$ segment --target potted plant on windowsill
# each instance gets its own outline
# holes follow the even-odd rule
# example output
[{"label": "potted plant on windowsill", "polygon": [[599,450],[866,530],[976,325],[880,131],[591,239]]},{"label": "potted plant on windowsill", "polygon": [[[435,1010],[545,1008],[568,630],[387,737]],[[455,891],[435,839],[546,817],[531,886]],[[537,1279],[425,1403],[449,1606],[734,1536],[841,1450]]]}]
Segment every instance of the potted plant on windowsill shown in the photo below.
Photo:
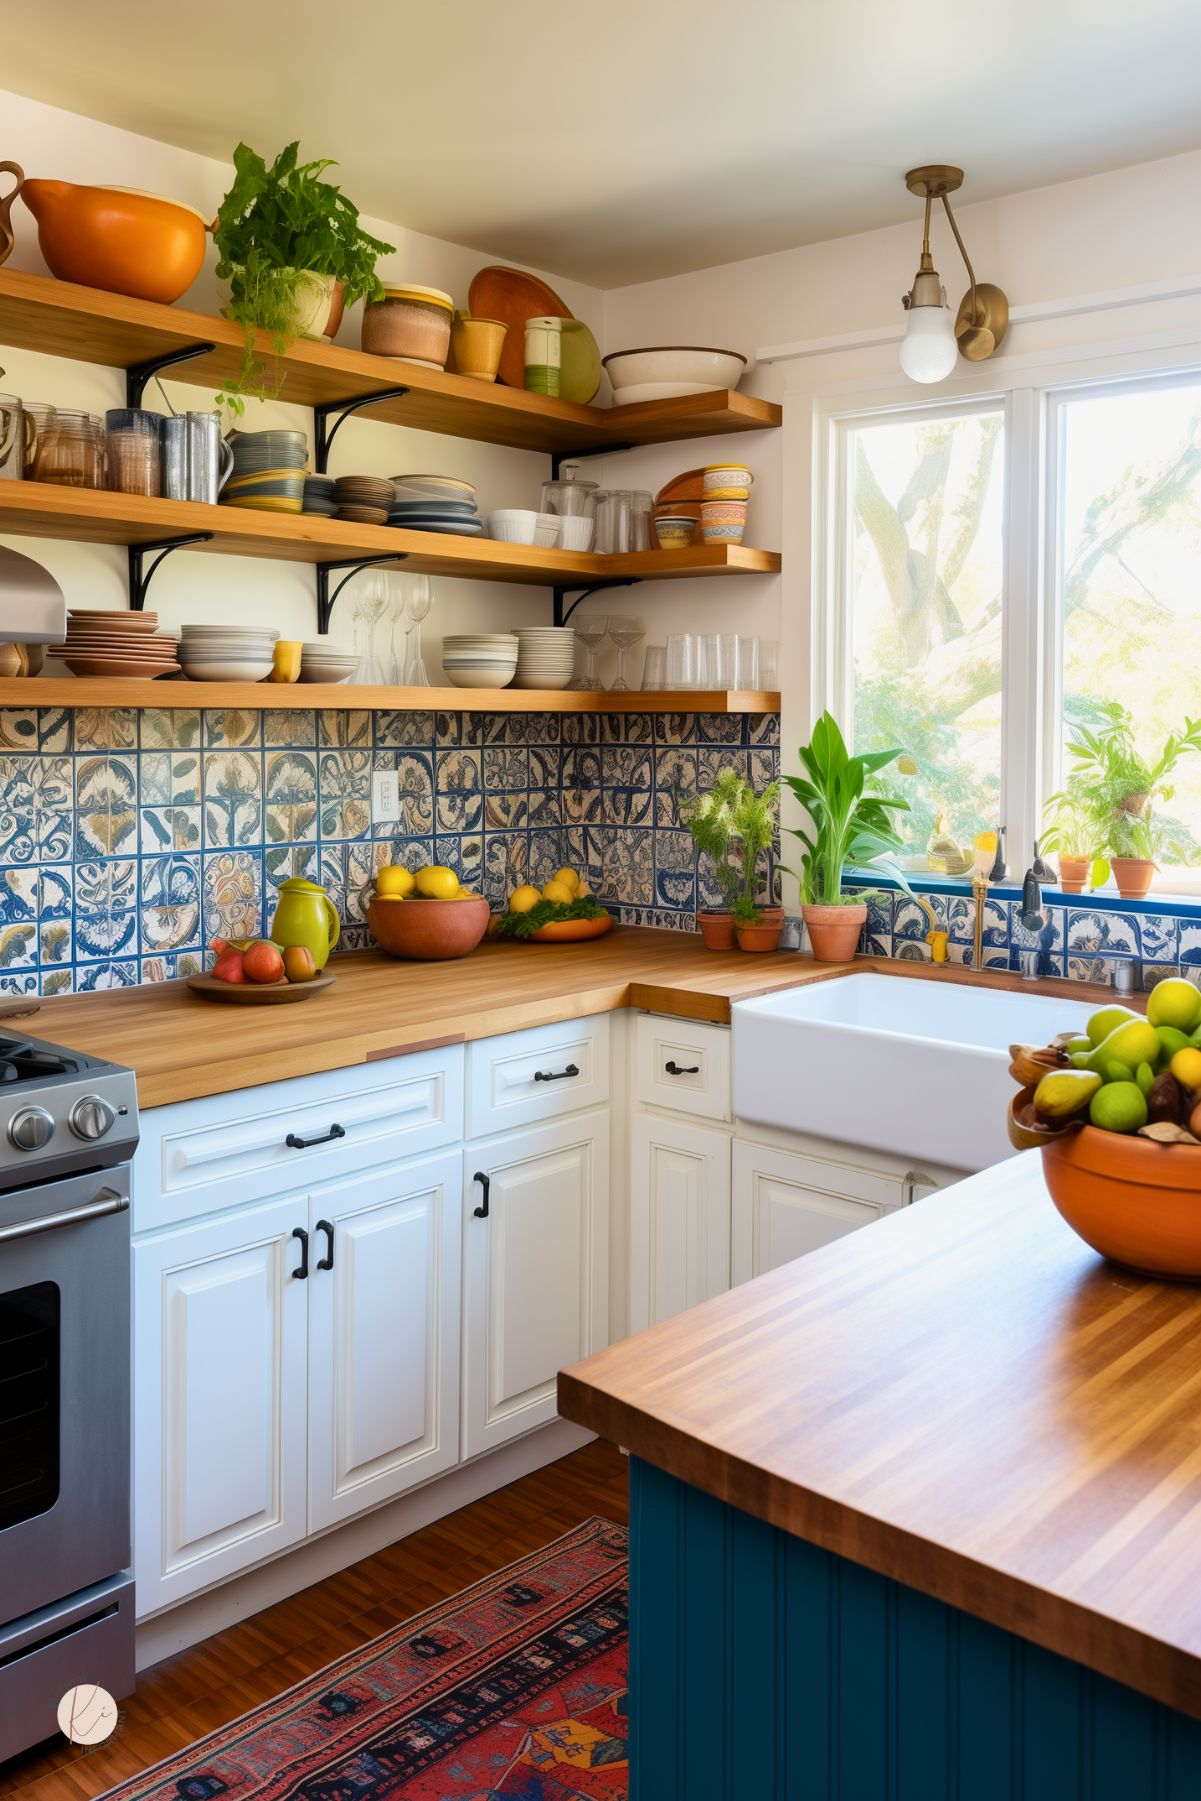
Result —
[{"label": "potted plant on windowsill", "polygon": [[1085,891],[1098,843],[1098,829],[1095,816],[1078,780],[1074,779],[1068,787],[1048,799],[1045,811],[1047,823],[1038,845],[1040,851],[1055,854],[1059,885],[1065,893],[1079,894]]},{"label": "potted plant on windowsill", "polygon": [[1186,719],[1183,733],[1169,735],[1157,760],[1148,763],[1135,747],[1132,715],[1117,702],[1102,707],[1102,723],[1094,729],[1077,723],[1067,748],[1075,763],[1067,789],[1085,795],[1097,829],[1097,852],[1109,865],[1122,898],[1142,898],[1148,893],[1160,859],[1165,855],[1181,861],[1198,848],[1188,831],[1178,822],[1163,816],[1158,809],[1175,792],[1169,779],[1182,755],[1201,750],[1201,720]]},{"label": "potted plant on windowsill", "polygon": [[720,768],[712,787],[683,804],[680,812],[698,850],[712,859],[716,883],[727,905],[721,909],[697,909],[697,925],[708,949],[734,949],[736,941],[742,949],[777,949],[783,926],[783,909],[758,907],[754,897],[759,858],[774,842],[779,785],[773,783],[759,795],[733,767]]},{"label": "potted plant on windowsill", "polygon": [[805,775],[784,778],[809,817],[808,828],[788,828],[804,847],[800,876],[802,913],[816,961],[848,961],[854,956],[868,912],[864,894],[844,895],[842,883],[847,865],[871,866],[903,846],[892,815],[909,810],[906,800],[880,793],[873,785],[878,772],[903,754],[898,748],[851,756],[835,719],[827,710],[816,723],[810,743],[798,749]]},{"label": "potted plant on windowsill", "polygon": [[321,178],[331,159],[299,164],[297,141],[279,153],[271,165],[242,142],[234,152],[235,178],[219,209],[212,231],[219,256],[216,274],[231,285],[226,314],[242,326],[244,338],[242,369],[224,385],[218,400],[240,415],[246,393],[273,398],[282,387],[282,374],[269,381],[257,355],[257,331],[268,332],[276,358],[282,358],[295,337],[334,337],[344,308],[361,298],[382,299],[383,287],[375,272],[377,259],[395,248],[361,230],[358,210],[337,186]]}]

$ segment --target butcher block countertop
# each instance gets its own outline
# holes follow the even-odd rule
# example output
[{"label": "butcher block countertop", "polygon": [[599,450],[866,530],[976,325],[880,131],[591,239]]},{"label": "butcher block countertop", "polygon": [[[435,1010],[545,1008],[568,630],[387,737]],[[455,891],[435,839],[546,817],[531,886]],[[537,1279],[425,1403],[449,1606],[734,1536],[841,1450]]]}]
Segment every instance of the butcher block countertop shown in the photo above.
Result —
[{"label": "butcher block countertop", "polygon": [[[4,1010],[30,1034],[134,1068],[141,1105],[151,1107],[367,1062],[446,1043],[458,1043],[626,1007],[717,1023],[729,1023],[732,1001],[867,968],[932,980],[1029,987],[1016,976],[946,967],[933,975],[925,964],[866,958],[851,964],[818,964],[791,951],[767,955],[708,951],[695,934],[617,926],[604,939],[572,945],[491,942],[459,961],[425,963],[397,961],[372,951],[336,955],[327,967],[338,978],[335,986],[295,1005],[258,1007],[207,1002],[177,981],[75,995],[12,1004]],[[1099,992],[1076,983],[1053,981],[1036,986],[1078,1000]]]},{"label": "butcher block countertop", "polygon": [[559,1411],[682,1480],[799,1537],[1013,1632],[1201,1719],[1201,1288],[1142,1279],[1100,1260],[1061,1221],[1044,1189],[1040,1157],[1032,1151],[595,1355],[560,1375]]}]

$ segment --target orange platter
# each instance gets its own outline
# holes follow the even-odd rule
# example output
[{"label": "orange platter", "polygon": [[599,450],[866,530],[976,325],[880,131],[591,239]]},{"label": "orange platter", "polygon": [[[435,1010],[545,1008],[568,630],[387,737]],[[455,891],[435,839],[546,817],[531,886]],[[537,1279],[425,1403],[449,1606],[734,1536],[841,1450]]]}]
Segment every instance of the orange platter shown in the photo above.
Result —
[{"label": "orange platter", "polygon": [[530,934],[528,942],[577,942],[599,938],[607,933],[614,924],[613,916],[606,913],[603,917],[590,919],[575,919],[552,921]]}]

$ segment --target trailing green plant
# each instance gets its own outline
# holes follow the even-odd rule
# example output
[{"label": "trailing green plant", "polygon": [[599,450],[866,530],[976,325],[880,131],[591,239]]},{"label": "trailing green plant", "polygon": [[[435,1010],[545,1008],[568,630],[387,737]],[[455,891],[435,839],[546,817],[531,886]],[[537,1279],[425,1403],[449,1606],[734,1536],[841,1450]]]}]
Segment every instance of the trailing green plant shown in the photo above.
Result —
[{"label": "trailing green plant", "polygon": [[[271,398],[279,394],[283,379],[279,364],[303,322],[310,277],[332,277],[344,284],[344,304],[383,297],[383,286],[375,272],[377,259],[395,248],[360,229],[358,208],[322,173],[335,164],[329,159],[298,163],[298,140],[285,147],[271,165],[243,142],[234,151],[235,177],[218,210],[213,234],[219,257],[216,274],[231,284],[228,315],[243,327],[243,363],[237,376],[224,383],[217,400],[239,415],[247,392]],[[269,335],[277,362],[270,381],[257,353],[256,334],[261,329]]]},{"label": "trailing green plant", "polygon": [[496,928],[497,935],[526,940],[545,925],[562,921],[600,918],[608,912],[607,908],[590,897],[581,897],[569,903],[559,903],[541,900],[525,912],[506,912],[500,919]]},{"label": "trailing green plant", "polygon": [[731,766],[721,767],[711,787],[681,805],[681,815],[698,849],[713,859],[715,878],[730,911],[740,924],[754,924],[759,918],[756,892],[759,858],[774,845],[778,811],[779,785],[773,782],[759,792]]},{"label": "trailing green plant", "polygon": [[1158,757],[1149,762],[1136,748],[1133,716],[1119,703],[1107,703],[1101,710],[1104,720],[1094,728],[1077,722],[1067,748],[1073,763],[1066,788],[1047,803],[1054,810],[1061,804],[1084,808],[1092,824],[1093,852],[1105,858],[1133,858],[1157,863],[1165,855],[1174,861],[1188,861],[1201,848],[1186,827],[1159,810],[1175,794],[1170,778],[1182,756],[1201,750],[1201,720],[1186,719],[1183,732],[1169,734]]},{"label": "trailing green plant", "polygon": [[[906,799],[880,792],[877,773],[905,753],[897,748],[852,755],[833,716],[826,710],[815,725],[809,744],[799,747],[798,755],[805,774],[784,778],[808,816],[808,826],[787,828],[804,846],[799,879],[802,902],[807,905],[853,905],[865,899],[863,890],[846,897],[841,888],[846,867],[878,866],[904,845],[892,815],[910,811]],[[908,890],[909,884],[894,860],[883,865]]]},{"label": "trailing green plant", "polygon": [[1093,858],[1097,853],[1100,829],[1088,796],[1078,778],[1074,776],[1067,787],[1047,799],[1044,811],[1044,828],[1039,839],[1039,850],[1073,858]]}]

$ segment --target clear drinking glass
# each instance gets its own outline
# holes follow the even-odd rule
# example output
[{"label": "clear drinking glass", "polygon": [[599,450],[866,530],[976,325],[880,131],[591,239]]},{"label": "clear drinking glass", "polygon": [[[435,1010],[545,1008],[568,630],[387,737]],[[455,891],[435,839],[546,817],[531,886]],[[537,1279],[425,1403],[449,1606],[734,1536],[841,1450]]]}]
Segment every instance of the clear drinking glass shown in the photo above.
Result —
[{"label": "clear drinking glass", "polygon": [[712,663],[714,640],[712,635],[699,635],[695,638],[693,686],[699,690],[709,690],[716,686]]},{"label": "clear drinking glass", "polygon": [[759,640],[755,637],[738,637],[738,661],[736,675],[736,688],[744,691],[759,689],[759,671],[758,660]]},{"label": "clear drinking glass", "polygon": [[651,517],[655,497],[648,491],[630,490],[630,541],[629,548],[633,551],[643,551],[651,549],[655,542],[652,532]]},{"label": "clear drinking glass", "polygon": [[779,641],[774,639],[759,639],[758,686],[764,690],[771,691],[777,690],[779,686]]},{"label": "clear drinking glass", "polygon": [[736,633],[724,632],[711,635],[710,666],[710,679],[716,689],[728,691],[737,687],[736,676],[738,665],[738,637]]},{"label": "clear drinking glass", "polygon": [[432,583],[428,576],[418,575],[409,578],[405,604],[406,612],[413,625],[412,653],[405,671],[405,685],[412,687],[427,687],[431,685],[429,675],[423,660],[421,638],[421,624],[430,614],[433,602]]},{"label": "clear drinking glass", "polygon": [[627,616],[611,616],[608,622],[609,636],[619,651],[619,665],[617,677],[612,685],[612,691],[628,691],[631,685],[627,678],[628,652],[645,639],[645,629],[637,619]]},{"label": "clear drinking glass", "polygon": [[624,553],[632,549],[632,496],[630,490],[607,490],[598,493],[596,499],[596,528],[594,548],[600,553]]},{"label": "clear drinking glass", "polygon": [[686,690],[695,687],[695,636],[689,633],[669,634],[666,647],[666,682],[669,690]]},{"label": "clear drinking glass", "polygon": [[645,653],[642,684],[642,691],[662,691],[666,685],[666,649],[664,645],[648,645]]},{"label": "clear drinking glass", "polygon": [[577,612],[574,619],[574,627],[577,639],[584,647],[586,658],[584,671],[570,683],[572,691],[604,691],[599,672],[599,653],[610,632],[610,622],[607,616],[581,615]]}]

